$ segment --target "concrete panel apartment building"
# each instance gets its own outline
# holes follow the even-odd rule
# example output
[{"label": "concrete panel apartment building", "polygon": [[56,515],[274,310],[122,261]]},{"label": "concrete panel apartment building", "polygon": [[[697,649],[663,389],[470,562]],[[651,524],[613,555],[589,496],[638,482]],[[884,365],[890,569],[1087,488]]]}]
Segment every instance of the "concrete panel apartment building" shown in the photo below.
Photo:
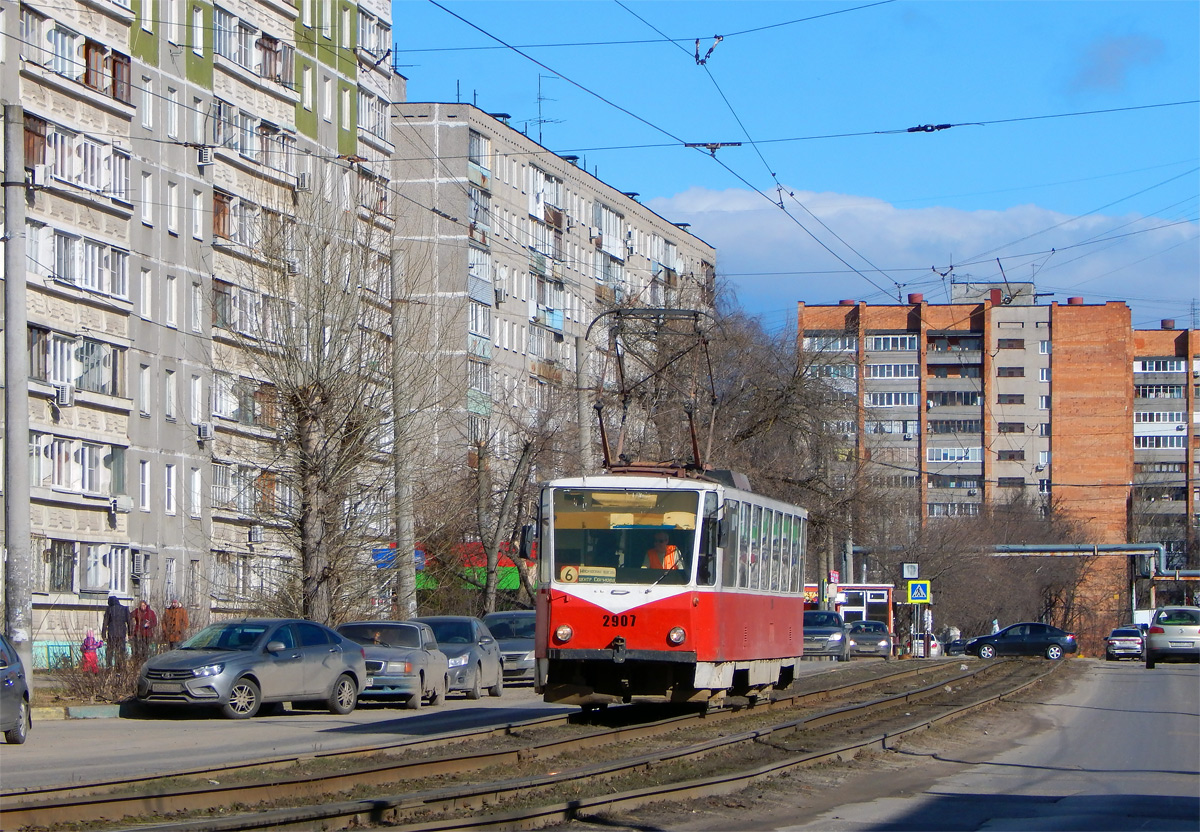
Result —
[{"label": "concrete panel apartment building", "polygon": [[[371,236],[375,268],[361,280],[385,310],[394,265],[437,264],[414,272],[408,300],[439,320],[419,349],[447,358],[435,381],[440,385],[437,442],[429,449],[467,462],[466,439],[483,431],[490,414],[514,404],[535,411],[551,386],[575,387],[574,342],[598,311],[619,302],[712,307],[713,248],[491,117],[462,105],[404,105],[405,79],[390,68],[391,8],[385,0],[162,0],[77,0],[51,5],[32,0],[0,9],[0,96],[6,105],[7,141],[23,142],[24,171],[8,171],[5,210],[10,249],[23,246],[24,274],[26,303],[4,322],[29,333],[28,428],[28,531],[31,541],[32,638],[38,663],[52,662],[99,619],[109,594],[161,608],[172,597],[186,604],[194,625],[241,611],[295,573],[281,515],[295,496],[273,468],[282,407],[271,382],[248,357],[258,343],[271,343],[281,298],[268,296],[262,274],[308,276],[318,265],[268,244],[314,193],[341,204]],[[363,555],[395,538],[388,521],[365,531]],[[22,386],[5,383],[6,398]]]},{"label": "concrete panel apartment building", "polygon": [[1092,543],[1162,543],[1170,567],[1195,569],[1200,562],[1197,544],[1200,335],[1166,320],[1158,330],[1133,330],[1130,309],[1122,302],[1037,304],[1033,284],[954,284],[951,304],[927,303],[921,295],[910,295],[907,304],[875,305],[850,300],[831,306],[798,305],[798,328],[803,357],[813,373],[834,380],[857,404],[858,422],[847,426],[847,439],[878,476],[917,494],[913,523],[927,523],[942,517],[977,515],[986,504],[1007,502],[1017,495],[1053,501],[1081,524]]}]

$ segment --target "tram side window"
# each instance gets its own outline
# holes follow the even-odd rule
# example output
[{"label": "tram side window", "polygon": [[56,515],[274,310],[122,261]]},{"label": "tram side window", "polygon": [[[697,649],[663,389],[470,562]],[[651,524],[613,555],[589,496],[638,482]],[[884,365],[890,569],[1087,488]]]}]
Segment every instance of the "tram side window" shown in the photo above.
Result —
[{"label": "tram side window", "polygon": [[739,561],[737,586],[743,588],[750,588],[750,569],[753,558],[753,506],[748,503],[743,503],[741,507],[741,518],[739,530],[740,535],[739,550]]},{"label": "tram side window", "polygon": [[803,577],[805,538],[805,530],[802,517],[791,517],[793,543],[792,556],[792,578],[790,592],[799,593],[803,591]]},{"label": "tram side window", "polygon": [[718,529],[717,495],[713,492],[706,492],[704,496],[703,517],[696,580],[698,585],[705,586],[712,586],[716,581],[717,564],[716,560]]},{"label": "tram side window", "polygon": [[724,514],[721,524],[721,539],[720,543],[723,553],[723,560],[721,574],[721,584],[725,586],[736,586],[739,536],[738,525],[740,506],[738,501],[726,500],[724,506]]}]

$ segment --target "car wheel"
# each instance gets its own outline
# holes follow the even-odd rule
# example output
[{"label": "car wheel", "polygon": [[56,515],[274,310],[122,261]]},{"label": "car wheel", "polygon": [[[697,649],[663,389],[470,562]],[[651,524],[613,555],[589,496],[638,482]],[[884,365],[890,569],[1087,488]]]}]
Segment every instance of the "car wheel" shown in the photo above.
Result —
[{"label": "car wheel", "polygon": [[1048,646],[1045,652],[1045,657],[1050,660],[1060,660],[1063,656],[1063,648],[1059,645],[1053,644]]},{"label": "car wheel", "polygon": [[496,683],[488,688],[488,694],[492,697],[500,697],[502,694],[504,685],[503,682],[503,670],[499,667],[497,671]]},{"label": "car wheel", "polygon": [[415,710],[420,709],[422,704],[424,688],[424,676],[421,675],[417,692],[410,696],[404,701],[403,706],[406,709]]},{"label": "car wheel", "polygon": [[16,725],[12,728],[4,732],[5,741],[9,744],[22,744],[26,741],[30,725],[31,714],[28,702],[22,698],[18,704],[18,719]]},{"label": "car wheel", "polygon": [[850,662],[850,655],[848,650],[839,655],[836,659],[840,662]]},{"label": "car wheel", "polygon": [[227,703],[222,706],[221,710],[226,717],[234,719],[245,719],[253,717],[258,711],[261,705],[261,696],[259,686],[251,679],[244,677],[237,680],[232,686]]},{"label": "car wheel", "polygon": [[433,690],[430,695],[429,704],[432,706],[438,706],[444,704],[446,692],[448,687],[448,681],[444,676],[440,681],[436,683]]},{"label": "car wheel", "polygon": [[1156,660],[1154,655],[1148,651],[1146,654],[1145,665],[1147,669],[1155,669]]},{"label": "car wheel", "polygon": [[1106,661],[1112,661],[1116,660],[1116,658],[1113,654],[1106,652],[1106,653],[1105,657]]},{"label": "car wheel", "polygon": [[481,682],[482,670],[481,666],[477,665],[473,674],[473,679],[472,686],[466,691],[468,699],[477,700],[481,698],[482,694]]},{"label": "car wheel", "polygon": [[328,710],[333,714],[344,715],[351,713],[356,708],[358,693],[357,686],[352,678],[347,674],[342,674],[336,680],[327,701]]},{"label": "car wheel", "polygon": [[987,659],[989,660],[995,657],[996,653],[995,647],[989,644],[980,646],[978,655],[982,659]]}]

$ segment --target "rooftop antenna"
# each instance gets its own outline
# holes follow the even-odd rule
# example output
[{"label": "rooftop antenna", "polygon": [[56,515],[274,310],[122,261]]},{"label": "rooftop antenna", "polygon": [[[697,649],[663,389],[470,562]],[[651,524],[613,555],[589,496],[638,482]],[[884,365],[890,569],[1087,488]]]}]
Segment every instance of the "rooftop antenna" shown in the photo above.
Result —
[{"label": "rooftop antenna", "polygon": [[543,124],[552,123],[562,123],[562,119],[547,119],[543,117],[542,105],[543,101],[556,101],[556,99],[545,97],[542,92],[542,83],[543,79],[548,79],[559,80],[558,76],[538,74],[538,92],[537,99],[538,117],[535,122],[538,128],[538,143],[543,144],[542,127]]}]

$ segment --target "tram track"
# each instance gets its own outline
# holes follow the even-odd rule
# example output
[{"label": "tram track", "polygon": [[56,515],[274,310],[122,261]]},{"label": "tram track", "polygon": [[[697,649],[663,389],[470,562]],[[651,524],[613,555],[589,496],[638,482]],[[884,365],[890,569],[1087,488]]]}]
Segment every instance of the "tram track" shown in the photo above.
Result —
[{"label": "tram track", "polygon": [[[0,795],[5,829],[48,828],[67,823],[111,824],[139,817],[138,829],[231,830],[266,828],[329,828],[347,825],[397,824],[425,818],[412,829],[472,828],[481,808],[518,801],[549,791],[556,800],[569,791],[580,793],[577,801],[505,812],[507,827],[548,824],[586,804],[607,805],[617,799],[610,794],[588,795],[586,786],[603,786],[608,792],[641,773],[691,766],[698,760],[735,750],[779,744],[777,738],[859,719],[979,683],[1013,664],[997,661],[960,672],[957,662],[914,663],[891,667],[877,677],[822,689],[786,693],[773,702],[600,729],[582,723],[577,715],[538,718],[525,722],[407,742],[311,755],[244,762],[219,769],[196,770],[137,781],[97,784]],[[629,754],[619,749],[703,725],[724,735],[703,741],[663,746],[641,754]],[[761,770],[723,775],[712,783],[688,788],[734,790],[732,785],[779,769],[775,760]],[[851,704],[777,721],[778,712],[809,708],[825,700],[846,700]],[[887,741],[874,738],[815,754],[808,762]],[[617,802],[668,799],[653,789],[635,789]],[[147,827],[146,818],[179,817],[185,813],[204,813],[208,816]],[[431,757],[433,750],[466,742],[471,752]],[[563,770],[548,774],[545,762],[562,760]],[[389,787],[407,791],[388,797],[372,796]],[[570,766],[571,755],[587,755],[588,764]],[[674,777],[661,794],[681,787]],[[761,727],[741,728],[746,720],[761,722]],[[992,701],[1008,692],[1008,687],[986,700]],[[512,816],[514,811],[529,815],[524,821]],[[332,800],[299,807],[297,802]],[[255,782],[245,782],[252,772],[260,773]],[[718,726],[731,722],[728,732]]]}]

